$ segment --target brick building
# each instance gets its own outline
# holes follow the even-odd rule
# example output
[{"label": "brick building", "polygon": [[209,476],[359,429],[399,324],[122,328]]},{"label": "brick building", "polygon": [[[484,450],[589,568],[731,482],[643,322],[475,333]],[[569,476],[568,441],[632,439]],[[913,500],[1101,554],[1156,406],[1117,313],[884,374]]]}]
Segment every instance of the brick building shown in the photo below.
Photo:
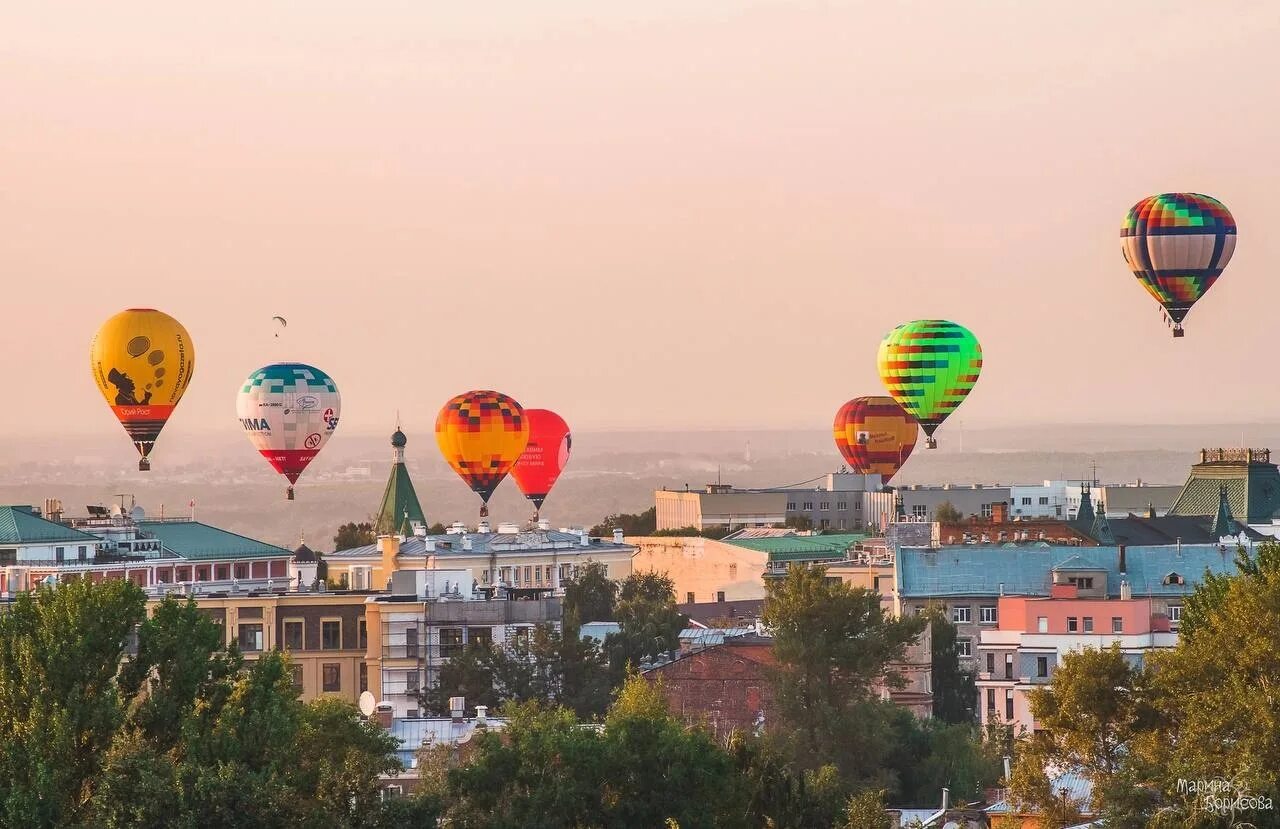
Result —
[{"label": "brick building", "polygon": [[661,681],[672,712],[689,723],[704,723],[718,739],[724,740],[734,731],[751,732],[761,727],[768,718],[773,699],[767,672],[776,662],[772,653],[770,639],[752,635],[728,638],[722,645],[688,654],[645,672],[644,676],[651,681]]}]

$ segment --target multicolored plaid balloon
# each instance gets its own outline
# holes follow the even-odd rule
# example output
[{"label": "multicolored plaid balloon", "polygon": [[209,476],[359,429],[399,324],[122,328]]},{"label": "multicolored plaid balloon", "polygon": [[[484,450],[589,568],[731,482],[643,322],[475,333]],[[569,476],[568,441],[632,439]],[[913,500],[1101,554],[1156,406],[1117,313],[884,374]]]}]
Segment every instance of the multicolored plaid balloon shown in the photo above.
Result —
[{"label": "multicolored plaid balloon", "polygon": [[1144,288],[1162,305],[1173,324],[1175,338],[1183,335],[1182,322],[1194,303],[1204,295],[1221,274],[1233,255],[1237,237],[1236,223],[1225,206],[1212,197],[1193,193],[1167,193],[1143,199],[1130,209],[1121,227],[1122,249],[1127,263]]},{"label": "multicolored plaid balloon", "polygon": [[918,320],[900,325],[887,335],[880,345],[877,360],[880,377],[890,395],[909,414],[917,420],[927,436],[929,448],[936,448],[933,432],[964,400],[978,380],[982,365],[982,353],[980,343],[969,330],[953,322],[942,320]]},{"label": "multicolored plaid balloon", "polygon": [[454,397],[440,410],[436,423],[436,434],[438,445],[445,460],[482,500],[481,517],[486,516],[488,500],[526,448],[530,435],[529,422],[521,405],[506,395],[493,391],[481,390],[468,392]]}]

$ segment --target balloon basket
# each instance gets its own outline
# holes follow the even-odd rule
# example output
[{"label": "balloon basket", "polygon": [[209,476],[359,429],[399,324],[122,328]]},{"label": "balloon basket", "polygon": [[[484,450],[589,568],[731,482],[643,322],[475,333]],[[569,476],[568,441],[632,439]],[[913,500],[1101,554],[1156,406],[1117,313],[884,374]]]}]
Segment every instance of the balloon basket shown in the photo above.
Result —
[{"label": "balloon basket", "polygon": [[1181,338],[1185,336],[1185,332],[1181,324],[1176,324],[1173,329],[1172,336],[1175,338]]},{"label": "balloon basket", "polygon": [[287,500],[291,501],[295,500],[295,491],[293,486],[289,486],[287,489]]},{"label": "balloon basket", "polygon": [[151,470],[151,467],[149,459],[144,457],[139,460],[138,467],[139,471],[146,472]]},{"label": "balloon basket", "polygon": [[487,510],[487,504],[481,506],[479,513],[479,517],[483,519],[488,517],[489,513],[488,508]]},{"label": "balloon basket", "polygon": [[937,442],[935,438],[931,436],[927,437],[926,445],[928,449],[937,449]]}]

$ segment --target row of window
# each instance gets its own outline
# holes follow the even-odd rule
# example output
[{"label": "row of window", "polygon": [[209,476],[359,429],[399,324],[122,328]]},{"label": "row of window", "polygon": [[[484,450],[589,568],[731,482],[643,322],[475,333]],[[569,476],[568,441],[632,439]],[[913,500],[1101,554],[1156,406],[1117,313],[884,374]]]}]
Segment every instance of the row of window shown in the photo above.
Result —
[{"label": "row of window", "polygon": [[[972,607],[967,605],[952,606],[952,623],[972,623]],[[998,611],[996,605],[981,605],[979,609],[979,623],[984,624],[996,624],[998,620]]]},{"label": "row of window", "polygon": [[[1036,678],[1045,678],[1049,677],[1049,663],[1048,656],[1036,656]],[[1005,653],[1005,679],[1013,679],[1013,653]],[[994,676],[995,672],[995,652],[986,652],[986,670],[987,674]]]},{"label": "row of window", "polygon": [[[1041,506],[1049,506],[1049,496],[1039,496],[1038,503]],[[1021,504],[1024,506],[1030,506],[1032,503],[1032,498],[1029,496],[1021,496]]]},{"label": "row of window", "polygon": [[[717,591],[715,594],[715,602],[725,602],[726,600],[724,591]],[[686,593],[686,603],[692,604],[695,603],[695,593],[691,591]]]},{"label": "row of window", "polygon": [[[831,508],[831,502],[826,501],[817,502],[819,511],[829,511]],[[836,511],[846,511],[850,508],[848,502],[840,501],[836,503]],[[814,507],[814,502],[805,501],[802,507],[802,511],[813,511]],[[786,508],[788,512],[793,512],[797,511],[797,502],[788,502]],[[854,510],[861,511],[862,502],[854,502]]]},{"label": "row of window", "polygon": [[[913,518],[924,519],[928,517],[930,507],[926,504],[913,504],[911,507],[911,514]],[[983,518],[991,518],[993,515],[993,503],[981,504],[980,513]]]},{"label": "row of window", "polygon": [[[0,549],[0,564],[17,564],[17,548]],[[58,563],[63,563],[67,561],[67,552],[66,547],[58,546],[55,549],[55,561]],[[88,551],[88,546],[80,545],[77,549],[75,561],[82,562],[87,561]]]},{"label": "row of window", "polygon": [[[261,622],[245,622],[238,625],[237,642],[241,652],[253,652],[265,650],[264,627]],[[283,645],[285,650],[306,650],[305,625],[302,619],[284,619],[283,623]],[[342,650],[342,619],[325,619],[320,622],[320,650]],[[361,618],[358,622],[358,648],[363,649],[367,648],[367,629],[365,620]],[[315,649],[314,642],[311,649]]]},{"label": "row of window", "polygon": [[[1005,719],[1011,721],[1014,716],[1014,693],[1013,689],[1006,689],[1005,694]],[[995,689],[987,688],[987,708],[989,716],[994,716],[996,711],[996,704]]]},{"label": "row of window", "polygon": [[[342,688],[340,663],[321,663],[321,691],[326,693],[341,692]],[[303,666],[295,663],[292,667],[292,681],[294,689],[299,693],[303,693]],[[362,662],[359,666],[359,689],[361,693],[368,690],[368,678],[367,665]]]}]

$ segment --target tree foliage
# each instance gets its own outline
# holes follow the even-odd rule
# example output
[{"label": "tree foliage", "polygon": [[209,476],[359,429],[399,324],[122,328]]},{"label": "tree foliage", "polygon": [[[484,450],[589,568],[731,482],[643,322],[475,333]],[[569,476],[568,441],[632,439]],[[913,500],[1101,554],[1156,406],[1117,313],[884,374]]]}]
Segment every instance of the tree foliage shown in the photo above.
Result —
[{"label": "tree foliage", "polygon": [[976,721],[977,689],[973,672],[962,670],[960,666],[956,627],[948,617],[944,605],[935,605],[928,608],[923,615],[930,628],[931,654],[931,685],[933,696],[933,716],[946,723],[959,723],[972,724]]},{"label": "tree foliage", "polygon": [[363,522],[350,522],[339,526],[336,534],[333,539],[334,550],[339,551],[374,544],[376,540],[373,523],[369,521]]},{"label": "tree foliage", "polygon": [[638,514],[623,513],[611,514],[589,530],[589,535],[599,537],[610,536],[616,528],[623,530],[624,536],[650,536],[656,531],[656,507],[652,507]]},{"label": "tree foliage", "polygon": [[949,501],[944,500],[934,508],[934,518],[936,522],[946,524],[954,524],[962,522],[964,517],[960,511]]}]

